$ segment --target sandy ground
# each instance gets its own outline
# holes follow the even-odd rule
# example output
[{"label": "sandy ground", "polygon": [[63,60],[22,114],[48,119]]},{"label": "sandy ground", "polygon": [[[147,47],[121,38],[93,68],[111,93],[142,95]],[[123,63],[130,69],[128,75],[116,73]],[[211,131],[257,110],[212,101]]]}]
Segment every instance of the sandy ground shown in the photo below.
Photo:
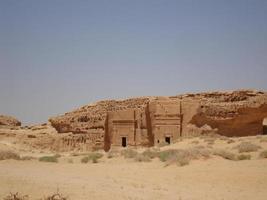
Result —
[{"label": "sandy ground", "polygon": [[[248,137],[246,138],[234,138],[235,142],[228,144],[224,141],[216,140],[212,148],[219,148],[230,149],[234,152],[237,151],[231,148],[242,141],[251,141],[260,145],[262,149],[256,152],[251,152],[252,160],[236,161],[227,160],[220,157],[213,156],[207,160],[192,160],[189,165],[181,167],[175,165],[167,166],[156,158],[152,162],[142,163],[120,157],[109,159],[105,157],[95,164],[91,163],[83,164],[79,162],[80,157],[72,157],[75,163],[68,163],[69,156],[61,156],[59,163],[47,163],[36,160],[25,161],[7,160],[0,161],[0,200],[10,192],[17,192],[30,195],[31,199],[37,199],[57,191],[57,189],[71,200],[86,200],[90,199],[103,200],[113,199],[146,200],[148,199],[187,200],[201,199],[206,200],[221,200],[225,199],[238,200],[250,199],[257,200],[267,200],[267,194],[266,186],[267,182],[267,159],[258,159],[258,153],[267,148],[267,142],[260,143],[258,137]],[[193,138],[162,148],[181,148],[196,145],[207,144],[199,138]]]}]

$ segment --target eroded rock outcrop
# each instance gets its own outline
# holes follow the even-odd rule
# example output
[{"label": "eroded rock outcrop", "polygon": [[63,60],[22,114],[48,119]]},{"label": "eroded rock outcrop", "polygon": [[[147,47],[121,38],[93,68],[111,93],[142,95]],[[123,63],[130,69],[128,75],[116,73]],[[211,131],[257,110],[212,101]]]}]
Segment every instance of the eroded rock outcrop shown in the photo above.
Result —
[{"label": "eroded rock outcrop", "polygon": [[[73,134],[68,139],[64,139],[65,143],[75,146],[80,142],[92,146],[97,146],[101,147],[122,144],[137,145],[148,144],[153,145],[158,142],[166,141],[169,142],[180,137],[211,133],[215,133],[227,136],[242,136],[263,134],[263,120],[267,115],[267,92],[248,90],[239,90],[241,91],[221,92],[215,92],[191,94],[180,95],[168,97],[150,97],[136,98],[118,101],[113,100],[107,101],[102,101],[82,107],[78,109],[60,116],[56,117],[50,119],[51,125],[60,133],[68,133]],[[86,134],[86,137],[81,135]]]},{"label": "eroded rock outcrop", "polygon": [[9,127],[21,126],[21,122],[19,121],[15,118],[10,116],[4,115],[0,115],[0,126],[11,126]]}]

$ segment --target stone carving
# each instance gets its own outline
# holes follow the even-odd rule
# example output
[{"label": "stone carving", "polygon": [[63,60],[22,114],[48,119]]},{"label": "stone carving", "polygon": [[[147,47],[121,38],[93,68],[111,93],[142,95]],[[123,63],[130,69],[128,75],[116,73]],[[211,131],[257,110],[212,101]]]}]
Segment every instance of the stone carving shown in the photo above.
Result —
[{"label": "stone carving", "polygon": [[86,146],[86,148],[97,147],[107,150],[113,146],[152,146],[158,143],[165,142],[170,143],[181,137],[215,133],[227,136],[245,136],[250,135],[263,134],[263,120],[267,115],[267,93],[258,91],[246,90],[241,91],[223,92],[216,92],[180,95],[168,97],[150,97],[136,98],[118,101],[113,100],[107,101],[103,101],[80,108],[74,111],[61,116],[55,117],[50,119],[51,125],[60,133],[71,132],[69,138],[63,140],[63,146]]}]

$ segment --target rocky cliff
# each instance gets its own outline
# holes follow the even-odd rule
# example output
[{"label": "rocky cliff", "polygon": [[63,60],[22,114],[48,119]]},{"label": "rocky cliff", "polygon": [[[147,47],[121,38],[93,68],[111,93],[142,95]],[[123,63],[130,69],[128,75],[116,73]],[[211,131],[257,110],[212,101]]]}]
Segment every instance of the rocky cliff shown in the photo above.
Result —
[{"label": "rocky cliff", "polygon": [[267,92],[248,90],[238,90],[240,91],[218,92],[214,92],[191,94],[187,94],[168,97],[151,97],[135,98],[117,101],[116,100],[102,101],[82,107],[78,109],[60,116],[54,117],[49,120],[59,133],[63,133],[70,132],[80,134],[93,132],[105,129],[105,121],[108,111],[114,111],[125,110],[131,108],[137,108],[144,110],[149,102],[161,99],[173,101],[173,100],[181,102],[181,110],[183,117],[182,127],[184,134],[182,135],[191,135],[188,133],[192,132],[192,127],[194,127],[194,131],[203,129],[203,127],[209,127],[216,133],[228,136],[241,136],[261,134],[262,132],[262,122],[265,117],[267,117]]},{"label": "rocky cliff", "polygon": [[71,112],[65,113],[64,115],[48,119],[52,125],[59,133],[63,133],[70,132],[79,134],[80,133],[86,133],[91,132],[98,129],[104,129],[107,112],[114,111],[125,110],[131,108],[133,109],[136,108],[144,109],[146,105],[149,101],[149,98],[146,97],[142,98],[136,98],[123,100],[119,101],[117,100],[113,100],[101,101],[94,104],[89,104]]},{"label": "rocky cliff", "polygon": [[16,119],[16,118],[9,116],[4,115],[0,115],[0,126],[10,126],[12,127],[17,126],[21,126],[21,122]]}]

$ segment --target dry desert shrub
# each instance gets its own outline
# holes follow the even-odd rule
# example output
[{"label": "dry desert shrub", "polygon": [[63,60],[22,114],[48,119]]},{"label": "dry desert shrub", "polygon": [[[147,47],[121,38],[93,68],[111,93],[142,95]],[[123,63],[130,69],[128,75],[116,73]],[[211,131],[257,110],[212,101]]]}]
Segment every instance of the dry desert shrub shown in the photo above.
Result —
[{"label": "dry desert shrub", "polygon": [[98,159],[102,158],[103,156],[103,154],[102,153],[94,152],[92,153],[91,153],[88,155],[82,158],[81,161],[83,163],[89,163],[87,162],[92,161],[92,163],[98,163]]},{"label": "dry desert shrub", "polygon": [[0,153],[0,160],[5,160],[9,159],[20,160],[20,156],[16,153],[12,151],[5,150],[1,150]]},{"label": "dry desert shrub", "polygon": [[41,162],[50,162],[57,163],[58,162],[58,158],[55,156],[42,156],[44,157],[40,157],[39,160]]},{"label": "dry desert shrub", "polygon": [[231,139],[228,139],[227,142],[227,144],[235,143],[235,140]]},{"label": "dry desert shrub", "polygon": [[23,156],[19,159],[24,161],[27,160],[33,160],[37,158],[30,156]]},{"label": "dry desert shrub", "polygon": [[141,154],[137,154],[135,158],[135,161],[140,162],[150,162],[151,160],[151,158],[145,155]]},{"label": "dry desert shrub", "polygon": [[263,151],[259,154],[260,159],[261,158],[267,158],[267,150],[265,150]]},{"label": "dry desert shrub", "polygon": [[251,159],[251,155],[247,154],[241,154],[237,156],[237,160],[250,160]]},{"label": "dry desert shrub", "polygon": [[194,140],[190,143],[192,144],[196,144],[195,145],[199,144],[199,141],[198,140]]},{"label": "dry desert shrub", "polygon": [[174,164],[175,164],[179,166],[184,166],[189,164],[190,163],[190,159],[188,157],[187,158],[185,154],[174,154],[170,156],[166,161],[166,166],[168,166]]},{"label": "dry desert shrub", "polygon": [[215,142],[217,138],[213,137],[208,137],[210,138],[205,138],[204,141],[205,142],[209,145],[213,145]]},{"label": "dry desert shrub", "polygon": [[234,149],[238,149],[239,153],[248,152],[252,152],[259,151],[257,150],[261,148],[261,147],[252,143],[248,142],[243,142],[238,145],[234,147]]},{"label": "dry desert shrub", "polygon": [[138,152],[132,149],[129,148],[121,151],[121,155],[125,157],[123,158],[135,158],[138,154]]},{"label": "dry desert shrub", "polygon": [[226,151],[222,149],[215,149],[213,152],[213,154],[221,157],[225,159],[232,160],[236,160],[236,155],[228,151]]},{"label": "dry desert shrub", "polygon": [[56,192],[56,193],[46,197],[41,200],[65,200],[69,199],[58,192]]},{"label": "dry desert shrub", "polygon": [[151,149],[147,149],[141,154],[151,159],[153,159],[157,157],[158,157],[159,150]]},{"label": "dry desert shrub", "polygon": [[111,159],[110,158],[118,157],[120,154],[120,152],[119,151],[114,149],[110,149],[108,153],[107,154],[107,158]]},{"label": "dry desert shrub", "polygon": [[210,151],[204,148],[191,148],[187,149],[179,149],[173,150],[175,149],[167,150],[159,152],[158,156],[159,158],[162,162],[166,162],[167,164],[168,165],[176,163],[178,165],[183,166],[189,164],[190,160],[193,160],[203,158],[209,158],[210,154]]},{"label": "dry desert shrub", "polygon": [[[27,195],[21,195],[17,192],[18,193],[11,193],[4,198],[3,200],[29,200],[29,196]],[[66,200],[69,199],[58,192],[56,192],[56,193],[40,199],[41,200]]]},{"label": "dry desert shrub", "polygon": [[159,158],[162,162],[166,162],[166,164],[167,166],[172,164],[176,164],[182,166],[189,164],[190,160],[186,154],[184,150],[176,150],[170,149],[172,150],[167,150],[159,152]]},{"label": "dry desert shrub", "polygon": [[29,198],[29,196],[27,195],[21,195],[17,192],[18,193],[11,193],[4,198],[3,200],[28,200]]},{"label": "dry desert shrub", "polygon": [[80,156],[84,156],[88,154],[88,151],[87,153],[85,152],[74,152],[69,155],[75,157]]},{"label": "dry desert shrub", "polygon": [[266,142],[267,142],[267,137],[262,137],[260,140],[261,143]]}]

